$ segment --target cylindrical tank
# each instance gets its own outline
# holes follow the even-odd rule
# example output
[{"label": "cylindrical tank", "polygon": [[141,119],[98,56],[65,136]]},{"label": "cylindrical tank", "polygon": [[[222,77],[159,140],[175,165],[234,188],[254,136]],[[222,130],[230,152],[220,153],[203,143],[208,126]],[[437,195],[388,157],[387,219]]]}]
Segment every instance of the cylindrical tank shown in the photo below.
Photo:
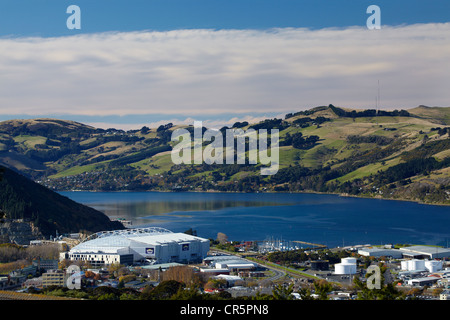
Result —
[{"label": "cylindrical tank", "polygon": [[409,261],[408,266],[408,270],[410,271],[414,271],[425,270],[425,261],[423,260],[413,259]]},{"label": "cylindrical tank", "polygon": [[341,263],[348,264],[356,264],[356,258],[348,257],[347,258],[343,258],[341,259]]},{"label": "cylindrical tank", "polygon": [[335,274],[341,275],[350,274],[355,274],[356,272],[356,264],[338,263],[340,264],[335,264]]},{"label": "cylindrical tank", "polygon": [[403,260],[405,261],[401,261],[401,270],[408,270],[408,263],[409,261],[407,260]]},{"label": "cylindrical tank", "polygon": [[442,270],[442,261],[430,260],[432,261],[425,261],[425,267],[428,271],[432,273],[437,271]]}]

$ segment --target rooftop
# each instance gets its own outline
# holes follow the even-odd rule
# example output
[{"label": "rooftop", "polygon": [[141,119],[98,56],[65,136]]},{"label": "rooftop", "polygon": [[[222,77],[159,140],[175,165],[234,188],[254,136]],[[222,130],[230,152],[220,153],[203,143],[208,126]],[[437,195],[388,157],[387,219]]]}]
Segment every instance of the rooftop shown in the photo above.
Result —
[{"label": "rooftop", "polygon": [[450,248],[444,248],[438,247],[426,246],[416,245],[418,246],[403,247],[399,249],[402,251],[425,254],[450,254]]},{"label": "rooftop", "polygon": [[209,241],[209,240],[190,235],[183,233],[174,233],[166,229],[153,227],[149,228],[140,228],[121,230],[99,232],[91,236],[73,248],[72,248],[71,252],[90,252],[117,253],[120,249],[140,244],[149,245],[156,245],[172,242],[190,242],[194,240],[203,241]]},{"label": "rooftop", "polygon": [[165,264],[161,264],[147,265],[141,266],[142,269],[155,270],[159,269],[159,268],[163,269],[167,269],[171,267],[179,266],[183,266],[183,264],[177,263],[163,263]]}]

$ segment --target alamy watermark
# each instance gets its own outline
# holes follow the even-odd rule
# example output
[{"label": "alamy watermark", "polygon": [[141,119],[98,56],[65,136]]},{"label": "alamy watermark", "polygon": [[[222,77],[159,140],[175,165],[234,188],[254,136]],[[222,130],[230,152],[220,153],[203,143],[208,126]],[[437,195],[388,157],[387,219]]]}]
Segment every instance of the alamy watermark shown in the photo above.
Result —
[{"label": "alamy watermark", "polygon": [[79,6],[75,5],[71,5],[67,8],[66,13],[68,14],[72,14],[67,18],[66,23],[66,25],[69,30],[73,30],[75,29],[80,30],[81,28],[81,10]]},{"label": "alamy watermark", "polygon": [[379,267],[375,265],[372,265],[367,268],[367,274],[371,274],[367,279],[366,284],[368,289],[372,290],[375,289],[381,289],[381,272],[380,267]]},{"label": "alamy watermark", "polygon": [[366,12],[367,14],[371,14],[371,16],[367,19],[366,24],[366,25],[369,30],[380,29],[381,29],[381,10],[379,6],[375,5],[371,5],[367,8]]},{"label": "alamy watermark", "polygon": [[75,265],[71,265],[66,269],[66,274],[69,275],[66,281],[66,285],[68,289],[81,289],[81,270],[79,266]]},{"label": "alamy watermark", "polygon": [[[211,129],[203,130],[202,121],[195,121],[194,125],[193,138],[190,130],[181,128],[174,130],[171,137],[171,141],[181,141],[172,148],[171,156],[173,164],[245,164],[248,157],[248,164],[259,164],[269,166],[260,168],[261,175],[273,175],[277,173],[279,168],[279,129],[270,129],[270,141],[267,129],[260,129],[257,131],[251,128],[245,131],[242,129],[225,129],[225,132],[218,130]],[[204,146],[204,142],[212,142],[208,144]],[[270,146],[270,155],[269,152],[269,144]]]},{"label": "alamy watermark", "polygon": [[[81,8],[77,5],[71,5],[67,7],[66,13],[71,15],[67,18],[66,25],[69,30],[81,30]],[[367,19],[366,24],[367,28],[371,30],[376,29],[381,29],[381,10],[379,6],[375,5],[371,5],[367,8],[366,13],[372,15]]]}]

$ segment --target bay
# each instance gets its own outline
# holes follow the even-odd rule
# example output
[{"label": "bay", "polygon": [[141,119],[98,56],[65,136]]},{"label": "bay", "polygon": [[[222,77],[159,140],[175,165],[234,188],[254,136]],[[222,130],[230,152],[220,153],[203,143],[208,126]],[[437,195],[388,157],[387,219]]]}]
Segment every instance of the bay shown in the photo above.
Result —
[{"label": "bay", "polygon": [[419,204],[414,202],[346,197],[337,195],[298,193],[205,193],[198,192],[174,193],[146,192],[78,192],[59,192],[63,195],[103,212],[111,218],[124,218],[132,221],[134,227],[147,227],[152,226],[166,228],[174,232],[183,232],[192,227],[200,237],[215,239],[218,232],[225,233],[231,241],[278,239],[289,241],[301,241],[322,244],[331,247],[365,244],[379,245],[403,243],[446,246],[450,237],[450,207]]}]

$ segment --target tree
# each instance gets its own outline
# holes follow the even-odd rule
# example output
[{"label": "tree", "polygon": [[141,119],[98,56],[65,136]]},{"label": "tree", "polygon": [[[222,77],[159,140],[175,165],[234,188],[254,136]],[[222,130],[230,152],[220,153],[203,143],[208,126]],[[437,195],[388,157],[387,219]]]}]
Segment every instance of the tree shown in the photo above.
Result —
[{"label": "tree", "polygon": [[170,299],[171,300],[190,300],[188,301],[195,300],[202,300],[203,298],[202,294],[195,288],[187,288],[185,289],[181,289],[176,292]]},{"label": "tree", "polygon": [[227,281],[224,279],[211,279],[205,284],[204,289],[207,290],[212,290],[224,288],[226,287]]},{"label": "tree", "polygon": [[318,294],[319,298],[319,300],[328,300],[328,293],[332,291],[332,285],[328,282],[324,280],[314,281],[314,286],[316,294]]},{"label": "tree", "polygon": [[[357,300],[397,300],[404,299],[404,295],[399,291],[395,287],[395,282],[385,284],[385,275],[387,272],[387,267],[381,263],[377,266],[380,268],[380,273],[381,277],[380,281],[381,287],[380,289],[370,289],[364,282],[359,279],[359,277],[355,276],[353,282],[355,287],[358,291]],[[368,274],[365,276],[369,276]]]},{"label": "tree", "polygon": [[292,284],[287,287],[279,284],[280,285],[275,286],[272,292],[273,295],[276,300],[293,300],[294,298],[293,294],[292,296],[293,290],[293,284]]},{"label": "tree", "polygon": [[184,289],[186,287],[183,283],[173,280],[169,280],[167,281],[162,281],[159,285],[154,288],[149,287],[145,288],[141,295],[142,299],[149,300],[160,300],[169,299],[176,294],[180,289]]},{"label": "tree", "polygon": [[123,271],[124,265],[117,263],[112,263],[108,268],[108,272],[116,277],[118,276],[122,268]]},{"label": "tree", "polygon": [[314,300],[314,299],[311,295],[311,291],[309,289],[305,288],[302,288],[298,290],[298,294],[300,295],[300,300]]},{"label": "tree", "polygon": [[228,242],[228,236],[226,234],[219,232],[217,235],[217,242],[218,240],[220,244],[224,244]]},{"label": "tree", "polygon": [[150,132],[150,130],[147,126],[143,126],[140,131],[142,135],[143,134],[148,134],[146,133]]},{"label": "tree", "polygon": [[186,266],[173,266],[175,267],[171,267],[166,271],[162,274],[162,279],[165,280],[173,280],[185,283],[187,285],[199,284],[199,280],[194,271],[193,268]]}]

